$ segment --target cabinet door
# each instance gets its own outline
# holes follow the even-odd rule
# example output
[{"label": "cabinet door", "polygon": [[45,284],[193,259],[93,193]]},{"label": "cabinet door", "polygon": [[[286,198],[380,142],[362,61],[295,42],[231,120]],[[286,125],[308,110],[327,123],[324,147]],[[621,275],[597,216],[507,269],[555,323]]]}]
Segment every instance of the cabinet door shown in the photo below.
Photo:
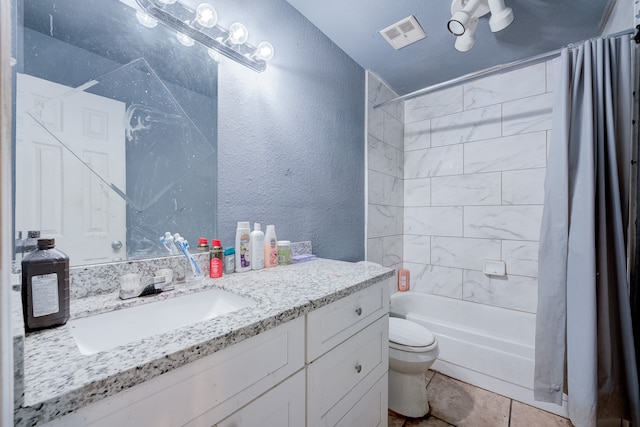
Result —
[{"label": "cabinet door", "polygon": [[389,375],[385,374],[347,413],[339,422],[334,423],[330,414],[326,417],[328,420],[327,425],[334,425],[337,427],[387,427],[388,419],[388,376]]},{"label": "cabinet door", "polygon": [[301,370],[293,376],[216,425],[216,427],[303,427],[305,422],[305,371]]}]

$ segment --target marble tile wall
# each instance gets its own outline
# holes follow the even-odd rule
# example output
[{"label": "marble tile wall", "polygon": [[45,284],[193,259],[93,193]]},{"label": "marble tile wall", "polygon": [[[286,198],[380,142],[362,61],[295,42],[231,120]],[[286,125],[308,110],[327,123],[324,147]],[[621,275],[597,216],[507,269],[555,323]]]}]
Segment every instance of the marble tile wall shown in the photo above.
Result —
[{"label": "marble tile wall", "polygon": [[[543,201],[543,189],[548,141],[551,126],[552,88],[550,75],[554,71],[551,61],[446,89],[404,102],[404,176],[402,226],[392,219],[398,199],[386,194],[386,203],[369,207],[380,211],[370,216],[369,243],[384,255],[384,240],[401,228],[403,267],[410,269],[413,290],[485,304],[534,313],[537,305],[537,252]],[[484,259],[505,261],[507,276],[488,276],[481,272]],[[393,153],[397,158],[387,160],[388,167],[381,174],[392,175],[391,163],[403,154]],[[369,156],[384,152],[380,148]],[[384,192],[376,200],[383,202]],[[393,149],[399,146],[388,142]]]},{"label": "marble tile wall", "polygon": [[[403,260],[404,202],[404,149],[405,141],[404,106],[402,101],[374,109],[373,106],[396,97],[395,93],[373,73],[367,72],[368,85],[367,156],[368,195],[367,226],[367,260],[392,268],[401,268]],[[422,141],[424,132],[419,125],[410,131],[418,135],[413,143],[415,147],[430,147],[429,141]],[[426,195],[422,186],[416,190],[416,197],[429,198],[428,189]]]}]

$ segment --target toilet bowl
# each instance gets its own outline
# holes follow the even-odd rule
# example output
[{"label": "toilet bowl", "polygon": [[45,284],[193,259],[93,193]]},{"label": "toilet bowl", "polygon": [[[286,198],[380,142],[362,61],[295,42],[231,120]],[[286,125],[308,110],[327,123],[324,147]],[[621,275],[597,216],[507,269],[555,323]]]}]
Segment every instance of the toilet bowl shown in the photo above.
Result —
[{"label": "toilet bowl", "polygon": [[429,411],[426,388],[427,384],[425,376],[426,372],[436,359],[439,353],[437,341],[431,332],[423,326],[405,319],[390,316],[389,321],[389,409],[401,415],[417,418],[426,415]]}]

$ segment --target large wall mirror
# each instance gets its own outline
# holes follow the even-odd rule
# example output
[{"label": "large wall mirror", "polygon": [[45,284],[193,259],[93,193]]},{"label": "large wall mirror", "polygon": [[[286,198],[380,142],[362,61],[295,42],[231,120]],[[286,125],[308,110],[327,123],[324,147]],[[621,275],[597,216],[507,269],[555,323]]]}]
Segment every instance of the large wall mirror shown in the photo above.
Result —
[{"label": "large wall mirror", "polygon": [[41,235],[56,238],[56,246],[68,254],[72,266],[168,255],[159,238],[167,231],[183,234],[195,247],[198,237],[213,238],[216,233],[217,141],[217,64],[201,45],[185,46],[179,42],[175,32],[159,24],[153,28],[142,26],[131,7],[117,0],[18,0],[16,7],[16,64],[14,172],[15,194],[14,200],[15,260],[20,261],[29,231],[40,231]]}]

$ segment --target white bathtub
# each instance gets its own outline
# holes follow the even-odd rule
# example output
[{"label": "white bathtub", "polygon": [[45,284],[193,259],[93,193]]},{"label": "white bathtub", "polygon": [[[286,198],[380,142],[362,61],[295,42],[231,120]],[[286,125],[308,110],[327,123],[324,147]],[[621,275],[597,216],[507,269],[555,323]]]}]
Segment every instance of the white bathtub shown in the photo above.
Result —
[{"label": "white bathtub", "polygon": [[432,369],[457,379],[557,414],[567,417],[566,402],[562,407],[552,404],[537,402],[533,399],[534,348],[535,338],[535,314],[517,311],[423,293],[411,291],[391,294],[390,316],[402,317],[418,323],[428,328],[435,336],[439,344],[440,354]]}]

